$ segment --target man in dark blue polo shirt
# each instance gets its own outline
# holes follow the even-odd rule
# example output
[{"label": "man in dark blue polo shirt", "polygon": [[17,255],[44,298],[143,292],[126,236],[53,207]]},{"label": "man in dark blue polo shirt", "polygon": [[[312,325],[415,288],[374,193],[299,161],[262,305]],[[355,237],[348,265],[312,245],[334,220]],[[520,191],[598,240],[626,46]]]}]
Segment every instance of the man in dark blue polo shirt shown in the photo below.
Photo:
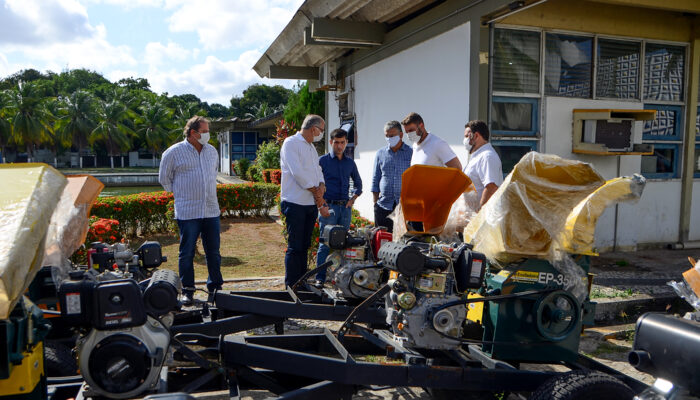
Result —
[{"label": "man in dark blue polo shirt", "polygon": [[[324,196],[332,214],[328,217],[319,216],[319,225],[321,233],[326,225],[340,225],[350,228],[352,207],[356,198],[362,194],[362,182],[356,165],[353,159],[344,156],[344,152],[348,142],[347,137],[347,132],[341,129],[336,129],[330,133],[331,152],[320,157],[319,162],[323,173],[326,190]],[[317,267],[325,262],[330,250],[328,246],[322,243],[317,254]],[[318,272],[316,276],[316,286],[322,286],[326,276],[326,268]],[[352,196],[350,196],[350,178],[353,184]]]}]

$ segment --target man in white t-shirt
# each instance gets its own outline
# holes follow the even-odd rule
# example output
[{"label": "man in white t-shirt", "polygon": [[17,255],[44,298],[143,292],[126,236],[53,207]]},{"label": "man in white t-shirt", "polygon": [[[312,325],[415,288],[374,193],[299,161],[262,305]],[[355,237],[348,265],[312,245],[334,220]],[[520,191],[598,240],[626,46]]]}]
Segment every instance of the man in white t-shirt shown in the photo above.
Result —
[{"label": "man in white t-shirt", "polygon": [[480,208],[484,205],[503,182],[503,178],[501,162],[500,158],[493,147],[488,141],[490,136],[488,126],[484,121],[476,120],[472,120],[465,125],[464,140],[464,144],[469,154],[469,158],[463,171],[472,181],[476,190]]},{"label": "man in white t-shirt", "polygon": [[402,123],[409,139],[413,144],[413,154],[411,160],[411,166],[416,165],[421,165],[444,166],[453,168],[462,169],[462,165],[454,152],[446,142],[437,136],[428,132],[425,128],[423,120],[419,114],[412,112],[402,121]]}]

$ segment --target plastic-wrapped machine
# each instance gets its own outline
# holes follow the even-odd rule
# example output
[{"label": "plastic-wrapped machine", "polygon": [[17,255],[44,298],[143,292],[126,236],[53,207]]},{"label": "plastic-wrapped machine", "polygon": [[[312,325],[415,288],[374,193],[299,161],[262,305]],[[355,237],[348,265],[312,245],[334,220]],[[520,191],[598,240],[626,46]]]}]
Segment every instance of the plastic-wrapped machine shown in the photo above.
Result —
[{"label": "plastic-wrapped machine", "polygon": [[26,289],[41,266],[44,256],[44,246],[47,230],[53,213],[59,201],[62,192],[67,183],[66,178],[59,172],[46,164],[13,164],[0,166],[0,180],[3,184],[3,189],[0,193],[0,319],[6,319],[19,298]]},{"label": "plastic-wrapped machine", "polygon": [[458,169],[423,165],[415,165],[405,170],[402,176],[401,200],[393,214],[394,224],[394,232],[393,236],[395,241],[405,234],[421,234],[438,235],[443,231],[450,215],[451,206],[467,189],[471,183],[470,179]]},{"label": "plastic-wrapped machine", "polygon": [[[588,163],[565,159],[552,155],[530,152],[521,159],[496,192],[464,229],[464,240],[473,244],[476,251],[483,253],[490,259],[502,265],[524,257],[548,259],[559,270],[573,277],[583,277],[583,272],[568,254],[594,254],[595,223],[606,207],[617,202],[635,200],[641,196],[645,182],[644,178],[638,175],[613,179],[607,183]],[[577,288],[572,289],[578,297],[583,297],[586,290],[580,279],[574,279]]]},{"label": "plastic-wrapped machine", "polygon": [[66,278],[71,268],[68,258],[84,243],[89,227],[88,219],[90,210],[104,186],[99,180],[89,175],[72,175],[67,177],[68,182],[62,193],[58,204],[51,218],[45,246],[45,253],[42,266],[53,266],[54,281],[60,281]]}]

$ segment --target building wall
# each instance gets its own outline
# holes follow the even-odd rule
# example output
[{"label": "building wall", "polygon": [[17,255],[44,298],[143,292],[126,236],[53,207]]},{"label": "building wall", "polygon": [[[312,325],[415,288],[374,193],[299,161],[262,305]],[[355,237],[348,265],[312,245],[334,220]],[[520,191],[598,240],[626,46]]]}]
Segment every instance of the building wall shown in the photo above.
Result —
[{"label": "building wall", "polygon": [[[364,185],[364,193],[356,202],[356,207],[364,217],[373,218],[373,206],[371,190],[372,170],[376,151],[386,145],[383,129],[385,123],[390,120],[401,120],[412,111],[418,112],[423,117],[427,131],[439,136],[448,142],[461,160],[467,156],[462,144],[464,125],[468,120],[469,100],[469,22],[356,72],[354,76],[357,143],[355,158]],[[339,126],[338,108],[334,92],[328,94],[327,123],[329,131]]]}]

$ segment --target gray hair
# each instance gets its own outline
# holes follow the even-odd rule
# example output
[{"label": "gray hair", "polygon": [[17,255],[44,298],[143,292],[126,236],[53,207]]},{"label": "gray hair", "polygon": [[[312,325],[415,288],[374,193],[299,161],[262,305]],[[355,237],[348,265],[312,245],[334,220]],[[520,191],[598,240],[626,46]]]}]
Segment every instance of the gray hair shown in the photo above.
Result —
[{"label": "gray hair", "polygon": [[394,120],[390,120],[392,121],[389,121],[385,124],[384,129],[385,132],[389,132],[391,130],[395,129],[400,133],[402,133],[402,127],[399,121]]},{"label": "gray hair", "polygon": [[305,118],[302,124],[301,129],[305,130],[310,129],[315,126],[321,128],[321,124],[325,122],[323,118],[321,116],[313,114],[308,114]]}]

